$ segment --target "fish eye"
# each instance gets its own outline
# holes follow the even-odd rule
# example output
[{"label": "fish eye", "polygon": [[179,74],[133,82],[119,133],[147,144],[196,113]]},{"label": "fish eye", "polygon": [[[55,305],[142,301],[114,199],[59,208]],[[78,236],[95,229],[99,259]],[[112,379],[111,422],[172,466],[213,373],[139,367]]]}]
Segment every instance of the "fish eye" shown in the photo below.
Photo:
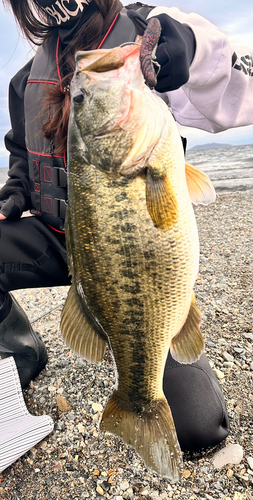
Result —
[{"label": "fish eye", "polygon": [[77,104],[81,104],[84,100],[84,91],[81,89],[80,89],[74,93],[73,96],[73,101]]}]

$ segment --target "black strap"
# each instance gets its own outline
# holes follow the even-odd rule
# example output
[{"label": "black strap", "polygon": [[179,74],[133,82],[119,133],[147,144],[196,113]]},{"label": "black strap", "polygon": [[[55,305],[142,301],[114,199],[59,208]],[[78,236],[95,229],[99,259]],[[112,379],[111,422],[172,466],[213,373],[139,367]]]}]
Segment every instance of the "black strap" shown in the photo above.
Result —
[{"label": "black strap", "polygon": [[42,165],[41,168],[41,181],[56,187],[66,187],[67,185],[67,173],[65,169],[63,168],[59,168],[55,166],[47,165]]}]

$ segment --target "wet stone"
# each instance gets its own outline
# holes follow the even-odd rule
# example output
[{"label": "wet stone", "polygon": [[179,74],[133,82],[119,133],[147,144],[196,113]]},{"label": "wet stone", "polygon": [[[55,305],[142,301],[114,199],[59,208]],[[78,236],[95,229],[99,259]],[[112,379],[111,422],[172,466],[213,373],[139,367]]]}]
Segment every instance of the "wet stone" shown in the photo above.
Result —
[{"label": "wet stone", "polygon": [[225,447],[214,454],[213,459],[213,463],[214,467],[219,469],[228,464],[240,464],[243,458],[243,448],[238,444],[230,444]]}]

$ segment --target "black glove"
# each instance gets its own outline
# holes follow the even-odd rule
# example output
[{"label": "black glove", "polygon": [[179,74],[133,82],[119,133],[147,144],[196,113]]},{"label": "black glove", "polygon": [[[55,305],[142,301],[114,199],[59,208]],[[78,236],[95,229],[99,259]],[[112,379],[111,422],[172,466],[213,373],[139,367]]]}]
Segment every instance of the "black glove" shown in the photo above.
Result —
[{"label": "black glove", "polygon": [[196,43],[193,31],[187,26],[178,22],[166,14],[161,14],[147,20],[135,10],[128,10],[127,14],[134,24],[137,30],[138,35],[145,37],[145,31],[150,21],[155,18],[160,21],[162,31],[158,43],[156,51],[156,59],[161,67],[157,75],[157,82],[155,89],[160,92],[164,92],[178,89],[188,81],[189,77],[189,68],[194,57],[196,48]]},{"label": "black glove", "polygon": [[6,200],[0,201],[0,213],[4,215],[5,217],[9,219],[16,220],[20,218],[22,214],[23,210],[15,203],[14,197],[10,197]]}]

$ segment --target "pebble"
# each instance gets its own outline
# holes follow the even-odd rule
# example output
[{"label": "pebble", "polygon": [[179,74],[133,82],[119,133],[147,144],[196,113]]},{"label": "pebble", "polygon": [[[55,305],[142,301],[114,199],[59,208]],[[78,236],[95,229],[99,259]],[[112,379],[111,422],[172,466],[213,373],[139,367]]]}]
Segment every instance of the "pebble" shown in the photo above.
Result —
[{"label": "pebble", "polygon": [[247,461],[249,466],[252,471],[253,469],[253,457],[249,456],[248,458],[247,456]]},{"label": "pebble", "polygon": [[249,497],[244,495],[244,494],[239,492],[235,492],[233,498],[233,500],[252,500],[252,496],[250,497],[249,495]]},{"label": "pebble", "polygon": [[63,396],[59,395],[57,395],[56,400],[57,405],[60,411],[65,412],[67,412],[71,410],[71,406],[68,402]]},{"label": "pebble", "polygon": [[183,478],[188,479],[191,475],[191,471],[189,470],[184,470],[182,476],[183,474]]},{"label": "pebble", "polygon": [[75,414],[70,412],[67,414],[67,419],[70,421],[74,421],[75,419]]},{"label": "pebble", "polygon": [[224,366],[228,368],[232,368],[236,365],[232,362],[224,362]]},{"label": "pebble", "polygon": [[79,432],[83,434],[85,432],[85,428],[80,422],[77,426]]},{"label": "pebble", "polygon": [[234,347],[234,351],[239,354],[243,353],[244,351],[244,349],[240,347]]},{"label": "pebble", "polygon": [[161,498],[158,492],[153,492],[149,493],[150,500],[161,500]]},{"label": "pebble", "polygon": [[100,495],[104,495],[104,491],[99,484],[96,489],[96,490]]},{"label": "pebble", "polygon": [[228,445],[214,454],[213,459],[213,464],[215,468],[219,469],[228,464],[240,464],[243,458],[243,453],[244,455],[243,448],[238,444],[228,444]]},{"label": "pebble", "polygon": [[103,406],[99,403],[92,403],[92,410],[95,412],[102,412],[103,410]]},{"label": "pebble", "polygon": [[52,386],[49,386],[48,389],[49,392],[56,392],[56,387]]},{"label": "pebble", "polygon": [[129,482],[125,481],[126,482],[122,482],[120,485],[120,489],[123,491],[127,490],[130,486]]},{"label": "pebble", "polygon": [[215,370],[213,370],[216,376],[219,380],[222,380],[225,376],[225,374],[220,370],[216,368],[213,369]]},{"label": "pebble", "polygon": [[253,334],[251,333],[244,333],[243,336],[247,339],[253,341]]},{"label": "pebble", "polygon": [[233,362],[234,358],[233,356],[226,352],[225,353],[224,351],[222,355],[225,360],[225,361],[229,362]]}]

